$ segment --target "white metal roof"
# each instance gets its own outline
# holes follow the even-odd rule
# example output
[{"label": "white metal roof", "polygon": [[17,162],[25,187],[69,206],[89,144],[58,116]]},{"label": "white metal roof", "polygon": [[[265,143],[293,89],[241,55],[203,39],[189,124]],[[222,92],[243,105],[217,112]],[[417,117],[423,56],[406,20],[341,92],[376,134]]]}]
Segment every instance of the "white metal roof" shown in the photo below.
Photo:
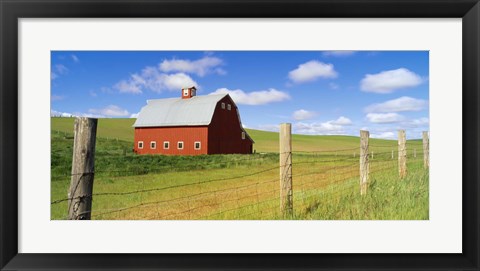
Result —
[{"label": "white metal roof", "polygon": [[212,119],[216,104],[228,94],[221,94],[219,95],[215,95],[195,96],[188,99],[176,98],[149,100],[147,101],[147,105],[142,108],[133,126],[134,127],[151,127],[174,126],[192,126],[209,125]]}]

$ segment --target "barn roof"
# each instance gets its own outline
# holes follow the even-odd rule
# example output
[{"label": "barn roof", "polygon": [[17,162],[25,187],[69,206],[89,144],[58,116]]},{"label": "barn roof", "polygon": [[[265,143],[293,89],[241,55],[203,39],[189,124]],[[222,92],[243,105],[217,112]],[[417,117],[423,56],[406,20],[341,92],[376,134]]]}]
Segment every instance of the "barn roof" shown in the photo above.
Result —
[{"label": "barn roof", "polygon": [[188,99],[174,98],[162,99],[148,100],[147,105],[142,108],[133,126],[136,127],[151,127],[174,126],[192,126],[209,125],[212,119],[215,108],[217,103],[228,94],[220,94],[218,95],[213,95],[195,96]]}]

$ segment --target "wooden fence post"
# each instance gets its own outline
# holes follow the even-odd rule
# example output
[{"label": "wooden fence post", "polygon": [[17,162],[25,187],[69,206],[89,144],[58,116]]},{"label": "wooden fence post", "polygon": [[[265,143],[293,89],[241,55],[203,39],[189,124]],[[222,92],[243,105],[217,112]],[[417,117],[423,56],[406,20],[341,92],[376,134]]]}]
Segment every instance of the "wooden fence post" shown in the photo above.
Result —
[{"label": "wooden fence post", "polygon": [[95,148],[97,124],[97,119],[79,117],[75,119],[74,130],[74,135],[73,158],[72,162],[71,181],[68,196],[68,218],[71,220],[89,220],[91,216],[92,197],[94,177],[94,164]]},{"label": "wooden fence post", "polygon": [[293,201],[292,178],[292,165],[291,124],[289,123],[282,123],[280,126],[280,141],[279,139],[280,144],[279,148],[280,154],[280,203],[281,211],[284,217],[293,215]]},{"label": "wooden fence post", "polygon": [[369,133],[370,132],[361,130],[360,133],[360,193],[361,195],[365,195],[367,191],[368,180],[369,176],[369,161],[368,157],[369,157],[368,153],[369,145]]},{"label": "wooden fence post", "polygon": [[424,161],[424,167],[425,169],[429,168],[429,136],[427,131],[423,131],[423,143]]},{"label": "wooden fence post", "polygon": [[394,157],[394,151],[392,149],[391,154],[391,158],[393,161]]},{"label": "wooden fence post", "polygon": [[406,176],[407,172],[407,158],[406,139],[406,135],[405,130],[399,130],[398,133],[398,159],[399,177],[403,179]]}]

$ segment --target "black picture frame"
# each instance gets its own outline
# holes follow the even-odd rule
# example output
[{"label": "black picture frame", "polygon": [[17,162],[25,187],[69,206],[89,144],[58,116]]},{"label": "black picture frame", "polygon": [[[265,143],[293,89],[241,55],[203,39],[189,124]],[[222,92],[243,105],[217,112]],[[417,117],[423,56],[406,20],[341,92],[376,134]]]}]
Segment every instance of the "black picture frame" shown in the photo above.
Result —
[{"label": "black picture frame", "polygon": [[[214,270],[250,269],[261,270],[302,270],[306,269],[325,270],[372,270],[480,270],[479,179],[479,144],[480,18],[480,5],[478,0],[316,0],[243,0],[145,0],[141,1],[129,0],[111,1],[69,0],[0,0],[0,14],[1,18],[0,77],[1,86],[0,95],[0,162],[0,266],[1,270],[118,270],[178,270],[191,269]],[[463,143],[462,172],[463,178],[462,235],[463,253],[457,254],[26,254],[18,253],[18,96],[18,18],[63,18],[99,18],[209,17],[217,18],[246,17],[276,18],[287,17],[302,18],[307,17],[350,18],[462,18],[463,53],[462,130]],[[440,235],[438,242],[442,242]]]}]

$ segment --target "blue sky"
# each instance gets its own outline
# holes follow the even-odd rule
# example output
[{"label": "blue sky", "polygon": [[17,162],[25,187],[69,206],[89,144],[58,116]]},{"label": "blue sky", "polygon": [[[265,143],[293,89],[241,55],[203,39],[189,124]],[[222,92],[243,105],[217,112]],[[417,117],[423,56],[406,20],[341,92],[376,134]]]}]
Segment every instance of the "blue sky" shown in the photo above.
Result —
[{"label": "blue sky", "polygon": [[149,99],[180,97],[182,87],[197,86],[197,95],[207,95],[217,93],[229,93],[239,108],[243,125],[247,128],[276,131],[280,123],[291,122],[294,133],[327,135],[340,134],[359,136],[359,129],[368,129],[372,137],[396,139],[398,129],[407,129],[407,138],[421,138],[421,132],[429,129],[428,101],[429,97],[429,55],[427,51],[215,51],[51,51],[51,115],[123,118],[134,117]]}]

